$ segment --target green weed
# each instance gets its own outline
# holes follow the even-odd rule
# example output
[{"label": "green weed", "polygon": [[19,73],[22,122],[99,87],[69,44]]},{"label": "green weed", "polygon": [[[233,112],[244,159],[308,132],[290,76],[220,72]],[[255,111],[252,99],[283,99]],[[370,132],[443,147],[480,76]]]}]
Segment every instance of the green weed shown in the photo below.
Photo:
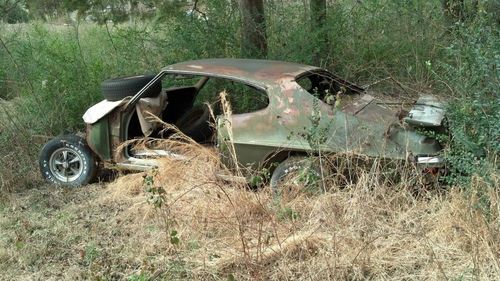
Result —
[{"label": "green weed", "polygon": [[94,243],[90,243],[86,245],[84,251],[84,261],[87,265],[91,265],[100,255],[100,252],[97,247]]}]

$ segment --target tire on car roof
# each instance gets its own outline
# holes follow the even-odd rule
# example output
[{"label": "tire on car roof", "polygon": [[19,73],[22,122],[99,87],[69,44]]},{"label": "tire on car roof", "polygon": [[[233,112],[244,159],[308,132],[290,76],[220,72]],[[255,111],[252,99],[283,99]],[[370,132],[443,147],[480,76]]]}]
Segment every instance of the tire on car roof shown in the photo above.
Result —
[{"label": "tire on car roof", "polygon": [[[135,95],[141,89],[156,76],[151,74],[149,75],[141,75],[115,78],[106,80],[102,82],[101,87],[104,98],[109,101],[116,101],[121,100],[126,97]],[[153,85],[145,94],[143,97],[154,97],[160,94],[161,90],[161,83],[159,82]]]}]

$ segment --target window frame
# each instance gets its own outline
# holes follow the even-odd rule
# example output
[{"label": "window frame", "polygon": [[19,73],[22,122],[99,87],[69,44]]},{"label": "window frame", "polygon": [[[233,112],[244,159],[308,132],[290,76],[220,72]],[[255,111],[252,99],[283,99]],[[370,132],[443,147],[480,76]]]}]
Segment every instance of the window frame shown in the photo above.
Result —
[{"label": "window frame", "polygon": [[[244,85],[254,90],[259,91],[267,98],[267,105],[264,107],[257,110],[241,113],[233,113],[233,115],[237,115],[250,114],[264,110],[268,109],[271,104],[271,97],[267,87],[256,83],[251,83],[250,81],[243,79],[226,75],[220,75],[212,73],[196,72],[189,71],[169,70],[165,70],[161,79],[165,78],[165,76],[172,75],[190,75],[202,77],[193,87],[196,87],[196,91],[195,98],[198,97],[199,93],[206,85],[210,79],[219,79],[237,83]],[[232,108],[234,106],[231,104]]]}]

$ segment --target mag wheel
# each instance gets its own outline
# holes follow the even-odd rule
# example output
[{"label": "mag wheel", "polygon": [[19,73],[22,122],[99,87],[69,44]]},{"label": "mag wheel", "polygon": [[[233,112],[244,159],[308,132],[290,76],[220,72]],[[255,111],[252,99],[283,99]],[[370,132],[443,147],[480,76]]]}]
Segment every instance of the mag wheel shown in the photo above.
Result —
[{"label": "mag wheel", "polygon": [[75,135],[65,135],[53,139],[44,146],[41,152],[39,162],[41,172],[44,178],[53,183],[59,185],[76,187],[87,184],[95,178],[97,171],[97,162],[95,156],[86,144],[84,139]]}]

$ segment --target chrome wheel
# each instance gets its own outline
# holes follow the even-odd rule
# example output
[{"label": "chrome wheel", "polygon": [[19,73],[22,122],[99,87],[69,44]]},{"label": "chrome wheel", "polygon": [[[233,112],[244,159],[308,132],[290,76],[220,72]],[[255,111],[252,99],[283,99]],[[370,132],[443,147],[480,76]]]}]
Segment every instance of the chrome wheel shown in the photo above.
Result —
[{"label": "chrome wheel", "polygon": [[59,181],[68,183],[74,181],[79,178],[82,174],[84,169],[84,165],[82,157],[73,149],[68,147],[64,147],[58,149],[53,152],[49,160],[49,168],[53,176]]},{"label": "chrome wheel", "polygon": [[39,158],[39,164],[42,175],[47,181],[60,186],[77,187],[87,184],[95,179],[98,169],[98,161],[91,150],[86,143],[84,138],[71,134],[57,137],[46,143],[42,149]]}]

